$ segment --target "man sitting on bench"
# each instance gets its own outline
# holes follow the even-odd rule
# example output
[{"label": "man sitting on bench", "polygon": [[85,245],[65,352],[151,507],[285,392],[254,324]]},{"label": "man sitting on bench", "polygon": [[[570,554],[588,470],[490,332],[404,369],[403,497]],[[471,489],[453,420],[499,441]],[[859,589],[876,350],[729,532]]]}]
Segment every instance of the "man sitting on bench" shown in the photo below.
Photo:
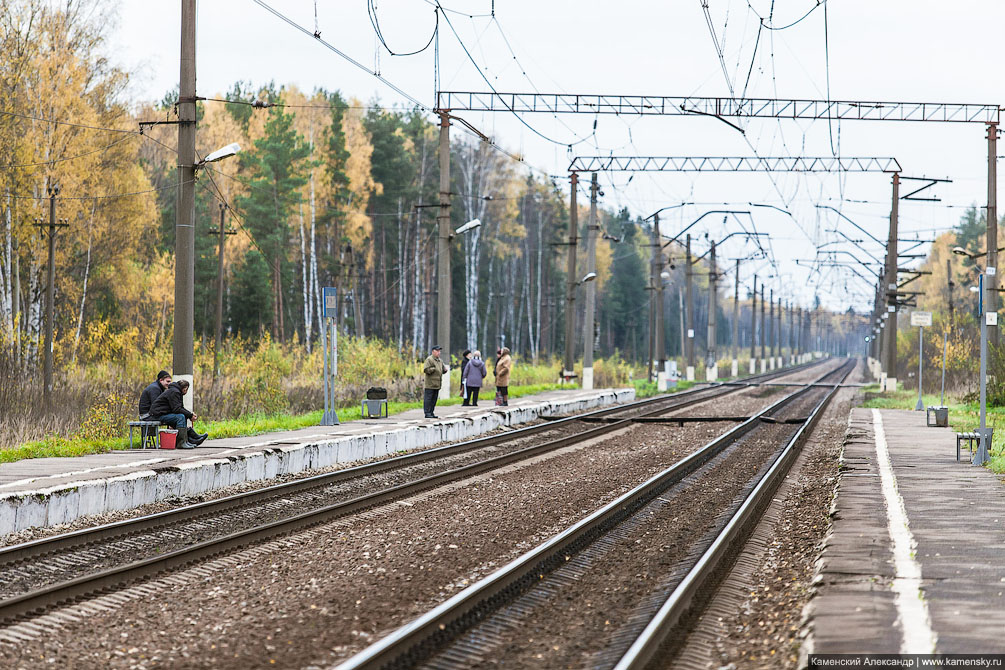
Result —
[{"label": "man sitting on bench", "polygon": [[144,389],[139,400],[139,405],[138,407],[140,420],[149,420],[151,407],[154,401],[172,382],[171,374],[164,370],[162,370],[158,373],[156,381],[152,383]]},{"label": "man sitting on bench", "polygon": [[184,449],[192,449],[202,444],[209,434],[198,435],[193,428],[190,432],[187,426],[189,419],[193,420],[198,417],[184,407],[182,397],[188,392],[190,385],[188,381],[182,380],[170,384],[153,402],[150,413],[153,420],[157,420],[162,424],[175,427],[178,431],[176,442],[177,448]]}]

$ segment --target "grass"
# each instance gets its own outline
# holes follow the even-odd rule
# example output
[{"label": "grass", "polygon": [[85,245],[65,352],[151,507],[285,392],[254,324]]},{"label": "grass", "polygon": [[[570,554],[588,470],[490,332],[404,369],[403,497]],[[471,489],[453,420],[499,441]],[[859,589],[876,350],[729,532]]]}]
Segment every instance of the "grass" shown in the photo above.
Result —
[{"label": "grass", "polygon": [[[632,382],[636,392],[636,398],[639,399],[650,397],[661,394],[658,390],[655,382],[648,381],[644,379],[633,379]],[[683,391],[692,387],[696,382],[684,380],[679,380],[677,386],[667,391],[671,393]]]},{"label": "grass", "polygon": [[[863,387],[865,400],[862,406],[866,408],[914,410],[917,402],[917,392],[913,390],[899,390],[893,393],[880,394],[878,383]],[[986,419],[987,425],[995,429],[992,444],[992,455],[990,466],[995,473],[1005,473],[1005,407],[988,406]],[[949,409],[949,424],[955,430],[960,432],[971,431],[979,426],[979,405],[975,403],[963,403],[948,396],[946,405]],[[935,394],[923,394],[922,399],[924,407],[939,405],[939,396]]]},{"label": "grass", "polygon": [[[321,410],[298,414],[277,414],[253,413],[234,419],[207,422],[198,421],[198,429],[209,433],[214,438],[242,437],[281,431],[293,430],[319,425],[322,414]],[[29,442],[0,451],[0,463],[36,458],[79,456],[128,448],[128,438],[122,437],[89,439],[56,437],[50,437],[45,439]],[[517,398],[553,390],[574,390],[579,386],[541,383],[510,387],[510,398]],[[339,420],[343,423],[361,420],[361,409],[359,405],[338,409]],[[393,401],[388,403],[388,415],[394,415],[408,410],[422,408],[422,402],[399,402]],[[459,405],[462,401],[461,397],[453,396],[445,400],[438,401],[438,405]],[[490,404],[494,398],[490,396],[486,399]]]}]

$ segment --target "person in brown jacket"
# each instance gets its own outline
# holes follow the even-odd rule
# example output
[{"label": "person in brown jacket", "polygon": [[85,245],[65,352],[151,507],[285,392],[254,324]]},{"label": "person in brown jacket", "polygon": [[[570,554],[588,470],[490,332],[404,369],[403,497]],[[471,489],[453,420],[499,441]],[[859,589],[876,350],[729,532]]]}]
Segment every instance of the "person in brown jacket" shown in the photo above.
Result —
[{"label": "person in brown jacket", "polygon": [[512,359],[509,348],[503,347],[499,350],[494,372],[497,398],[501,398],[501,403],[497,402],[497,404],[508,405],[508,389],[512,367]]}]

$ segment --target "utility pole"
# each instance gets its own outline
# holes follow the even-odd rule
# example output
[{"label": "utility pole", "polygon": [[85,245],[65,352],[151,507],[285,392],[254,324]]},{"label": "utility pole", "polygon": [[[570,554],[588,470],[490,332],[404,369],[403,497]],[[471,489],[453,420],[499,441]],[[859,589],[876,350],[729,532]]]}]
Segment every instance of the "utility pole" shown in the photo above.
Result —
[{"label": "utility pole", "polygon": [[765,319],[765,291],[763,281],[761,287],[760,320],[761,324],[760,341],[760,369],[763,374],[767,368],[766,353],[766,332],[768,324]]},{"label": "utility pole", "polygon": [[715,242],[712,240],[710,252],[710,270],[709,277],[710,281],[709,310],[707,331],[706,381],[716,381],[718,376],[716,343],[717,281],[716,250]]},{"label": "utility pole", "polygon": [[951,261],[947,258],[946,262],[947,272],[947,290],[948,294],[947,296],[948,300],[949,322],[951,327],[954,320],[953,290],[954,284],[952,274]]},{"label": "utility pole", "polygon": [[732,360],[731,367],[731,377],[736,378],[739,372],[738,367],[738,359],[739,345],[738,341],[739,335],[739,306],[738,302],[739,298],[740,274],[740,259],[738,258],[735,263],[735,279],[734,292],[733,317],[731,347]]},{"label": "utility pole", "polygon": [[182,397],[185,407],[191,411],[194,404],[194,316],[195,198],[196,72],[196,0],[181,0],[181,27],[180,72],[178,108],[178,148],[177,175],[178,179],[175,252],[175,301],[173,347],[173,379],[189,381],[191,390]]},{"label": "utility pole", "polygon": [[570,379],[575,377],[574,369],[575,357],[575,333],[576,311],[575,307],[577,282],[576,262],[576,255],[578,231],[578,209],[577,202],[578,172],[570,172],[570,187],[569,234],[567,264],[567,283],[566,306],[565,335],[565,360],[563,374],[563,379]]},{"label": "utility pole", "polygon": [[213,380],[215,384],[219,375],[219,354],[222,342],[223,318],[224,276],[225,235],[234,235],[237,231],[225,229],[225,213],[228,206],[224,203],[219,203],[220,219],[218,231],[208,231],[208,235],[219,235],[218,248],[217,303],[216,308],[216,330],[215,334]]},{"label": "utility pole", "polygon": [[788,334],[789,348],[789,357],[790,365],[795,365],[795,345],[794,316],[794,310],[790,301],[788,301],[786,306],[789,319],[789,330]]},{"label": "utility pole", "polygon": [[694,316],[692,280],[693,273],[692,268],[691,241],[691,236],[689,232],[686,237],[686,342],[686,380],[693,381],[695,377],[694,344]]},{"label": "utility pole", "polygon": [[[887,308],[888,312],[886,342],[886,380],[883,386],[884,391],[896,391],[897,363],[896,359],[897,321],[897,270],[898,260],[897,239],[900,173],[894,172],[892,180],[892,203],[887,250]],[[994,246],[990,244],[989,249]]]},{"label": "utility pole", "polygon": [[[584,327],[584,354],[582,388],[590,391],[593,387],[593,358],[596,285],[595,281],[586,284],[586,293]],[[596,273],[596,241],[598,224],[597,217],[597,196],[598,188],[597,173],[593,172],[591,177],[590,198],[590,211],[589,220],[586,232],[587,256],[587,264],[586,273]]]},{"label": "utility pole", "polygon": [[648,381],[653,382],[655,347],[656,327],[655,329],[656,318],[655,314],[656,306],[657,287],[661,280],[657,271],[657,254],[661,255],[659,235],[657,231],[658,223],[658,214],[650,231],[650,245],[651,249],[650,258],[649,313]]},{"label": "utility pole", "polygon": [[445,362],[449,372],[445,373],[439,396],[442,399],[448,398],[450,393],[449,368],[451,360],[450,337],[451,314],[450,211],[451,202],[450,195],[450,177],[449,112],[440,109],[439,154],[440,182],[439,187],[439,208],[437,217],[438,239],[438,273],[437,288],[438,292],[437,335],[438,345],[442,347],[445,354]]},{"label": "utility pole", "polygon": [[777,367],[782,367],[781,355],[781,329],[782,321],[781,300],[779,296],[776,306],[776,312],[774,322],[773,351],[773,358],[775,359]]},{"label": "utility pole", "polygon": [[[995,267],[995,273],[987,276],[988,283],[987,292],[988,306],[986,311],[997,311],[998,299],[997,256],[998,252],[997,215],[997,172],[996,168],[997,156],[996,143],[998,131],[996,122],[987,123],[988,155],[988,191],[986,243],[987,253],[987,267]],[[999,327],[993,327],[990,331],[990,341],[996,348],[999,343]]]},{"label": "utility pole", "polygon": [[773,370],[776,365],[775,347],[776,343],[775,338],[775,304],[773,288],[769,290],[769,319],[767,323],[768,329],[768,337],[769,369]]},{"label": "utility pole", "polygon": [[756,343],[757,303],[757,275],[753,275],[753,285],[751,311],[751,333],[750,338],[751,346],[750,355],[749,374],[756,374]]},{"label": "utility pole", "polygon": [[35,225],[41,228],[48,228],[48,262],[47,273],[45,329],[43,364],[43,399],[46,410],[51,409],[51,396],[53,385],[53,339],[54,317],[55,263],[55,237],[57,228],[69,226],[65,219],[57,221],[56,216],[56,200],[61,188],[56,184],[51,184],[46,188],[49,196],[49,224],[44,224],[41,219],[37,219]]},{"label": "utility pole", "polygon": [[655,277],[656,285],[656,307],[655,326],[656,344],[654,353],[659,365],[659,371],[666,375],[666,360],[664,299],[662,274],[664,269],[661,235],[659,231],[659,216],[657,213],[654,217],[654,223],[656,234],[656,273]]}]

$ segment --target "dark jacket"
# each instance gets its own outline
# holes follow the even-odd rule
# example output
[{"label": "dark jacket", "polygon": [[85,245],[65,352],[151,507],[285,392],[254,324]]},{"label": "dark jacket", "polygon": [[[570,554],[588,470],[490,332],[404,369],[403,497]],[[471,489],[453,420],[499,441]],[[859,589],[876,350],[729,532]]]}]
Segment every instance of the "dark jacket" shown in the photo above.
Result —
[{"label": "dark jacket", "polygon": [[192,413],[183,407],[183,394],[178,382],[173,382],[153,402],[150,413],[153,417],[158,418],[168,414],[182,414],[188,418],[192,418]]},{"label": "dark jacket", "polygon": [[152,405],[155,400],[164,390],[159,381],[155,381],[145,388],[141,394],[138,408],[140,418],[150,414]]},{"label": "dark jacket", "polygon": [[486,366],[481,358],[474,358],[468,361],[463,374],[462,379],[469,388],[481,387],[484,379],[487,373]]}]

